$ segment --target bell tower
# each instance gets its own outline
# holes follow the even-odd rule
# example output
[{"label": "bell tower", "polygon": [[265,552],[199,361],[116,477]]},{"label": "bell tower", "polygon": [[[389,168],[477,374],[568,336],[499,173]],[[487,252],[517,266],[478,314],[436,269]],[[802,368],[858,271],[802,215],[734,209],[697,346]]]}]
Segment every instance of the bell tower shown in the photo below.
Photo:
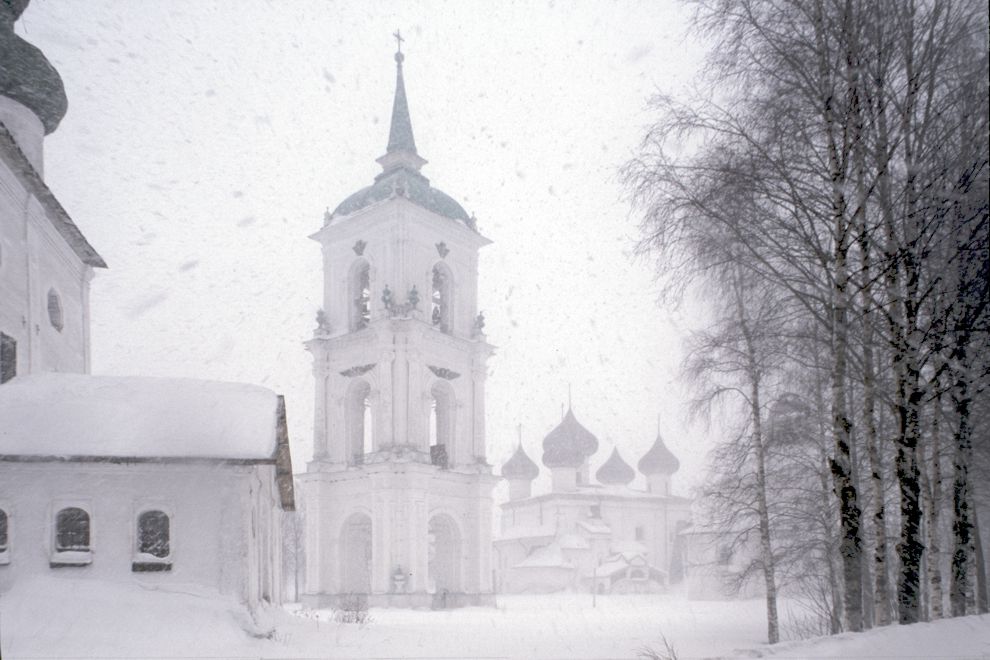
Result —
[{"label": "bell tower", "polygon": [[484,396],[487,357],[493,352],[484,335],[484,320],[477,308],[478,250],[491,242],[477,231],[475,220],[454,199],[432,186],[420,171],[427,162],[417,152],[404,84],[401,38],[397,32],[396,86],[386,153],[377,160],[382,169],[371,185],[356,192],[325,214],[323,227],[310,237],[323,246],[324,297],[313,338],[305,344],[313,356],[315,387],[314,457],[302,479],[307,519],[306,601],[313,605],[334,605],[349,594],[367,594],[370,605],[415,606],[456,606],[491,602],[491,491],[496,481],[486,460]]}]

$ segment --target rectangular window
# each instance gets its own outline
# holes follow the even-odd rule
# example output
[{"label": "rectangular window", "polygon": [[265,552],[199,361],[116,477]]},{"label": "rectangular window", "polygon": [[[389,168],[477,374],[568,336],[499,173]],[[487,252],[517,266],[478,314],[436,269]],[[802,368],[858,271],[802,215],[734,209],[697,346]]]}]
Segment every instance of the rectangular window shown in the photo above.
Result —
[{"label": "rectangular window", "polygon": [[17,361],[16,340],[4,333],[0,333],[0,384],[7,382],[16,376],[17,370]]},{"label": "rectangular window", "polygon": [[49,563],[52,568],[85,566],[92,562],[91,545],[91,522],[89,513],[84,509],[77,507],[67,507],[58,511],[55,517],[55,527],[54,552]]},{"label": "rectangular window", "polygon": [[635,541],[641,541],[645,540],[645,529],[641,526],[635,528]]},{"label": "rectangular window", "polygon": [[8,544],[8,514],[2,509],[0,509],[0,552],[6,551]]},{"label": "rectangular window", "polygon": [[4,509],[0,509],[0,565],[5,565],[10,563],[9,548],[9,518],[7,513]]},{"label": "rectangular window", "polygon": [[60,552],[81,551],[88,551],[90,544],[90,521],[88,513],[81,509],[72,507],[59,511],[56,521],[56,550]]},{"label": "rectangular window", "polygon": [[601,505],[590,505],[590,517],[594,519],[601,519]]}]

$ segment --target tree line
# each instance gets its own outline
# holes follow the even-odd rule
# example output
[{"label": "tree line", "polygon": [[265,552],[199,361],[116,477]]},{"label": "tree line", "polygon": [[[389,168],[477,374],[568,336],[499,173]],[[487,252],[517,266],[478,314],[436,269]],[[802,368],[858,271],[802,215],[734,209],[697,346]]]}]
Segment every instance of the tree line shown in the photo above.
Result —
[{"label": "tree line", "polygon": [[658,118],[621,174],[642,223],[641,252],[654,258],[670,297],[701,291],[711,303],[707,327],[692,334],[684,370],[697,388],[696,410],[710,413],[713,403],[731,407],[739,423],[713,453],[712,476],[704,493],[712,523],[727,537],[757,549],[750,568],[765,581],[769,642],[778,642],[777,593],[792,588],[814,607],[825,633],[987,611],[986,573],[977,517],[990,499],[990,332],[990,289],[988,13],[987,2],[927,0],[699,0],[692,2],[694,30],[713,44],[698,92],[687,102],[660,95],[651,101]]}]

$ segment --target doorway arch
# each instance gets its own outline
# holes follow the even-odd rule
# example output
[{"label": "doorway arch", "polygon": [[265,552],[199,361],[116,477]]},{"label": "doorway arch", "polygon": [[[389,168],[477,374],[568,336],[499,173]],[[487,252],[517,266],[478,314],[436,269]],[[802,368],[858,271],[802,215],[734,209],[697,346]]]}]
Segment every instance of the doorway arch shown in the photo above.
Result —
[{"label": "doorway arch", "polygon": [[429,582],[436,593],[461,591],[461,572],[462,540],[457,524],[452,517],[446,514],[436,514],[430,518],[428,531],[429,549]]},{"label": "doorway arch", "polygon": [[347,593],[361,593],[366,594],[371,592],[372,552],[372,521],[368,515],[361,513],[354,513],[346,519],[343,525],[340,539],[341,575],[342,592]]}]

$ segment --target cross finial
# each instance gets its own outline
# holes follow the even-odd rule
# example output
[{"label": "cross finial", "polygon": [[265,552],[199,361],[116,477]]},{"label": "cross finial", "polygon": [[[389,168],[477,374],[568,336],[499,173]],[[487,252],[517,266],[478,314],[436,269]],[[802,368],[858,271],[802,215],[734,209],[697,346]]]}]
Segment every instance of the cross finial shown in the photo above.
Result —
[{"label": "cross finial", "polygon": [[522,438],[522,425],[520,422],[517,426],[518,440],[519,446],[521,446]]},{"label": "cross finial", "polygon": [[568,387],[568,409],[572,409],[571,389],[571,385],[569,382]]},{"label": "cross finial", "polygon": [[401,36],[400,30],[397,29],[395,33],[394,32],[392,36],[396,38],[398,52],[401,53],[401,45],[404,40]]}]

